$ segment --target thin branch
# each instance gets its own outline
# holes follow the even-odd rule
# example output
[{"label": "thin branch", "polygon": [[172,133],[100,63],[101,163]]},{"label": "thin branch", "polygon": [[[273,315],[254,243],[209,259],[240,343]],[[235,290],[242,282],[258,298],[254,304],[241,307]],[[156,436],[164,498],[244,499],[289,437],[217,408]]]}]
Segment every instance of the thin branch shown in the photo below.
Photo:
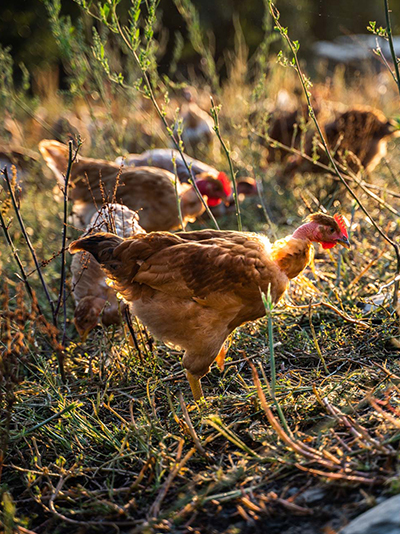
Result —
[{"label": "thin branch", "polygon": [[400,94],[400,76],[398,60],[395,53],[393,41],[391,24],[389,4],[389,0],[384,0],[385,8],[385,12],[387,27],[387,31],[390,50],[396,74],[395,78]]},{"label": "thin branch", "polygon": [[63,194],[64,198],[64,206],[63,229],[62,234],[61,257],[61,262],[60,285],[58,298],[54,313],[57,320],[58,313],[61,305],[61,301],[63,301],[64,319],[64,323],[62,343],[64,345],[66,333],[66,300],[67,296],[66,285],[66,270],[65,259],[67,231],[68,205],[68,190],[72,167],[73,163],[76,159],[81,143],[79,142],[74,154],[73,153],[73,143],[70,139],[69,144],[69,153],[67,170],[65,177]]},{"label": "thin branch", "polygon": [[215,105],[213,98],[211,96],[211,114],[214,121],[214,126],[213,128],[226,155],[230,169],[231,179],[233,185],[236,216],[238,225],[238,230],[242,232],[242,224],[238,194],[237,190],[236,175],[234,171],[229,149],[222,138],[220,132],[219,120],[218,113],[218,109]]},{"label": "thin branch", "polygon": [[56,326],[57,324],[54,306],[54,304],[49,293],[47,286],[40,268],[40,265],[35,252],[25,228],[25,226],[21,216],[19,208],[17,204],[12,186],[8,174],[8,170],[6,166],[2,172],[3,173],[8,187],[12,202],[13,206],[15,212],[23,235],[35,264],[43,289],[50,306],[53,320],[53,324]]},{"label": "thin branch", "polygon": [[132,339],[136,349],[138,353],[139,358],[142,364],[144,365],[144,359],[137,340],[133,327],[131,319],[130,312],[128,307],[126,307],[124,311],[126,322]]},{"label": "thin branch", "polygon": [[23,266],[9,232],[0,208],[0,224],[3,229],[4,234],[7,242],[11,250],[15,260],[19,268],[21,273],[22,279],[26,287],[28,293],[32,300],[32,301],[36,301],[36,304],[38,308],[39,313],[42,314],[38,303],[33,295],[33,291],[30,285],[26,274]]},{"label": "thin branch", "polygon": [[[158,104],[153,91],[151,83],[146,70],[143,66],[132,44],[127,36],[125,35],[124,30],[120,25],[118,16],[116,12],[116,5],[113,3],[113,20],[115,21],[117,30],[109,25],[106,26],[112,31],[119,34],[132,54],[134,59],[140,70],[148,92],[148,95],[158,115],[166,129],[169,136],[173,142],[181,157],[185,166],[189,173],[189,182],[193,187],[195,191],[202,203],[216,228],[219,229],[219,225],[200,192],[197,186],[195,178],[191,168],[186,161],[185,156],[182,150],[181,143],[175,137],[171,129],[166,120],[165,116],[162,112]],[[103,23],[104,23],[104,20],[97,16],[86,7],[86,12],[95,19]]]}]

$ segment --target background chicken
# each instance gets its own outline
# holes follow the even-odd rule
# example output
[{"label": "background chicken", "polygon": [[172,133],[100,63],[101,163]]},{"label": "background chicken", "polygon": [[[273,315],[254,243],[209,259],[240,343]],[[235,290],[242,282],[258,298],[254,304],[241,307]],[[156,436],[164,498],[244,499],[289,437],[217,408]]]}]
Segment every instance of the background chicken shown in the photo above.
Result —
[{"label": "background chicken", "polygon": [[326,137],[331,150],[335,151],[336,159],[347,165],[357,173],[362,167],[368,172],[373,171],[387,152],[387,142],[392,138],[400,136],[400,131],[396,123],[387,119],[383,113],[375,109],[361,108],[359,109],[355,108],[339,115],[336,120],[325,125]]},{"label": "background chicken", "polygon": [[290,236],[271,245],[267,238],[256,234],[208,230],[178,234],[156,233],[135,236],[126,240],[111,234],[96,234],[76,241],[70,245],[71,254],[83,250],[91,252],[115,283],[115,287],[130,305],[132,313],[140,318],[156,337],[179,346],[185,350],[182,362],[196,401],[203,395],[199,379],[206,374],[214,359],[223,368],[225,352],[224,343],[228,335],[237,327],[246,322],[262,317],[265,313],[261,293],[270,290],[273,302],[277,302],[287,288],[289,280],[297,276],[307,265],[310,259],[312,241],[320,242],[324,248],[332,248],[338,243],[349,246],[346,228],[340,216],[331,217],[318,213],[310,216],[307,221]]},{"label": "background chicken", "polygon": [[[117,299],[115,291],[106,284],[106,276],[99,264],[91,254],[84,252],[80,252],[73,257],[71,265],[72,281],[72,292],[76,306],[74,317],[74,324],[83,341],[85,340],[89,332],[99,323],[100,319],[104,326],[121,323],[121,315],[125,304]],[[145,233],[138,223],[138,217],[137,213],[119,204],[110,204],[104,206],[94,214],[87,229],[88,232],[108,231],[125,238],[138,234]]]},{"label": "background chicken", "polygon": [[[289,147],[299,149],[304,129],[309,120],[307,105],[304,105],[293,111],[289,112],[288,111],[273,115],[268,132],[268,136],[272,139]],[[268,144],[268,162],[280,162],[287,158],[290,153],[278,147]]]},{"label": "background chicken", "polygon": [[[214,137],[214,122],[210,115],[197,104],[196,100],[198,97],[196,89],[194,87],[184,89],[183,95],[186,101],[181,105],[180,117],[182,121],[182,131],[181,138],[186,148],[196,154],[212,144]],[[175,126],[174,133],[177,134],[178,130],[178,125]]]},{"label": "background chicken", "polygon": [[[176,170],[179,180],[183,183],[187,183],[191,177],[182,157],[177,149],[167,149],[163,148],[161,149],[153,149],[145,151],[143,154],[129,154],[125,157],[118,157],[116,161],[119,165],[124,164],[128,166],[152,166],[164,169],[175,174],[174,164],[173,160],[175,160]],[[187,164],[191,169],[196,180],[197,185],[201,193],[207,196],[207,202],[209,206],[216,206],[222,202],[220,189],[215,182],[208,180],[208,177],[217,178],[222,184],[224,194],[229,198],[232,194],[232,188],[229,179],[225,173],[201,161],[184,154],[184,158]]]},{"label": "background chicken", "polygon": [[[122,168],[116,163],[98,159],[78,157],[78,161],[73,163],[71,174],[70,198],[73,202],[74,224],[80,227],[85,227],[97,209],[96,206],[101,205],[106,201],[119,201],[131,209],[139,212],[140,225],[147,231],[162,230],[172,230],[180,227],[180,223],[174,184],[175,176],[170,172],[153,167]],[[42,140],[38,146],[47,164],[56,175],[60,185],[63,186],[68,160],[68,147],[54,140]],[[194,220],[206,209],[191,185],[178,182],[177,188],[181,203],[182,216],[184,224]],[[217,178],[206,176],[200,186],[205,195],[210,190],[213,194],[222,198],[226,197],[222,184]]]},{"label": "background chicken", "polygon": [[[336,160],[356,173],[363,169],[367,172],[372,172],[387,153],[387,144],[390,139],[400,136],[400,130],[395,122],[387,119],[383,113],[378,110],[366,107],[350,109],[339,114],[335,120],[324,125],[326,140]],[[320,169],[300,156],[292,159],[284,171],[286,175],[294,171],[301,171],[320,172]],[[304,151],[311,157],[313,152],[313,135],[309,135]],[[324,151],[321,148],[318,152],[319,162],[328,165],[329,161]]]}]

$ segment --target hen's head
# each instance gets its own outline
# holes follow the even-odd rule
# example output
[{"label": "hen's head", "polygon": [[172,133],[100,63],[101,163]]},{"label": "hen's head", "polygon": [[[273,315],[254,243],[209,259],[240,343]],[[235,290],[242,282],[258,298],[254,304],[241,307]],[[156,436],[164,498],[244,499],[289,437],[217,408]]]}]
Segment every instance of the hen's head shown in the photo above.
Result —
[{"label": "hen's head", "polygon": [[181,196],[180,194],[182,216],[189,222],[194,222],[198,216],[200,216],[205,210],[205,208],[193,187],[193,186],[187,183],[184,183],[180,185]]},{"label": "hen's head", "polygon": [[74,324],[81,338],[83,343],[92,329],[93,330],[97,325],[101,314],[106,303],[104,299],[92,296],[87,296],[80,300],[75,310],[74,317]]},{"label": "hen's head", "polygon": [[203,196],[207,196],[207,202],[208,206],[215,206],[221,203],[221,201],[227,202],[232,192],[230,182],[225,173],[221,172],[216,176],[215,176],[206,172],[198,174],[196,178],[196,184],[200,192]]},{"label": "hen's head", "polygon": [[43,139],[39,144],[39,150],[49,168],[54,172],[57,178],[62,183],[64,183],[64,176],[67,170],[69,153],[69,149],[68,146],[55,140],[51,140]]},{"label": "hen's head", "polygon": [[242,177],[238,179],[237,180],[237,190],[239,195],[249,196],[253,196],[257,195],[258,191],[257,190],[257,185],[255,179],[251,177]]},{"label": "hen's head", "polygon": [[300,227],[294,232],[293,237],[321,243],[322,247],[325,249],[333,248],[335,245],[340,244],[346,248],[350,248],[347,230],[342,216],[337,214],[333,217],[320,213],[316,213],[308,216],[305,224]]}]

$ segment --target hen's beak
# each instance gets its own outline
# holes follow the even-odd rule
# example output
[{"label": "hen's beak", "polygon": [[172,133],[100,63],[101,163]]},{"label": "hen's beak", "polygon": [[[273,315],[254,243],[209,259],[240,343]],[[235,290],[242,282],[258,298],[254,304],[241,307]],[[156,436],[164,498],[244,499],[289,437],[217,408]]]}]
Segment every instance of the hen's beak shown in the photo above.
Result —
[{"label": "hen's beak", "polygon": [[342,238],[337,240],[337,243],[341,244],[344,248],[349,249],[350,249],[350,243],[347,237],[343,236]]}]

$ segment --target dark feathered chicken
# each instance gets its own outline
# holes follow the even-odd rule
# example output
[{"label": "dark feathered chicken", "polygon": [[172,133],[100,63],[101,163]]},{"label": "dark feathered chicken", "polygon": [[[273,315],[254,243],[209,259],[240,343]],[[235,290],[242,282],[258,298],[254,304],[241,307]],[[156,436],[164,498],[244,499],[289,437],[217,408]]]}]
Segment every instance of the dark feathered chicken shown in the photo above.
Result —
[{"label": "dark feathered chicken", "polygon": [[[340,114],[335,120],[324,125],[326,140],[333,156],[339,163],[357,173],[362,169],[368,172],[372,172],[386,154],[388,140],[400,136],[400,131],[395,123],[389,120],[378,110],[367,108],[355,108]],[[295,171],[321,172],[321,169],[300,157],[293,157],[283,173],[288,176]],[[305,151],[310,157],[313,152],[313,140],[311,134],[306,143]],[[319,162],[328,165],[329,161],[324,150],[318,149]]]}]

